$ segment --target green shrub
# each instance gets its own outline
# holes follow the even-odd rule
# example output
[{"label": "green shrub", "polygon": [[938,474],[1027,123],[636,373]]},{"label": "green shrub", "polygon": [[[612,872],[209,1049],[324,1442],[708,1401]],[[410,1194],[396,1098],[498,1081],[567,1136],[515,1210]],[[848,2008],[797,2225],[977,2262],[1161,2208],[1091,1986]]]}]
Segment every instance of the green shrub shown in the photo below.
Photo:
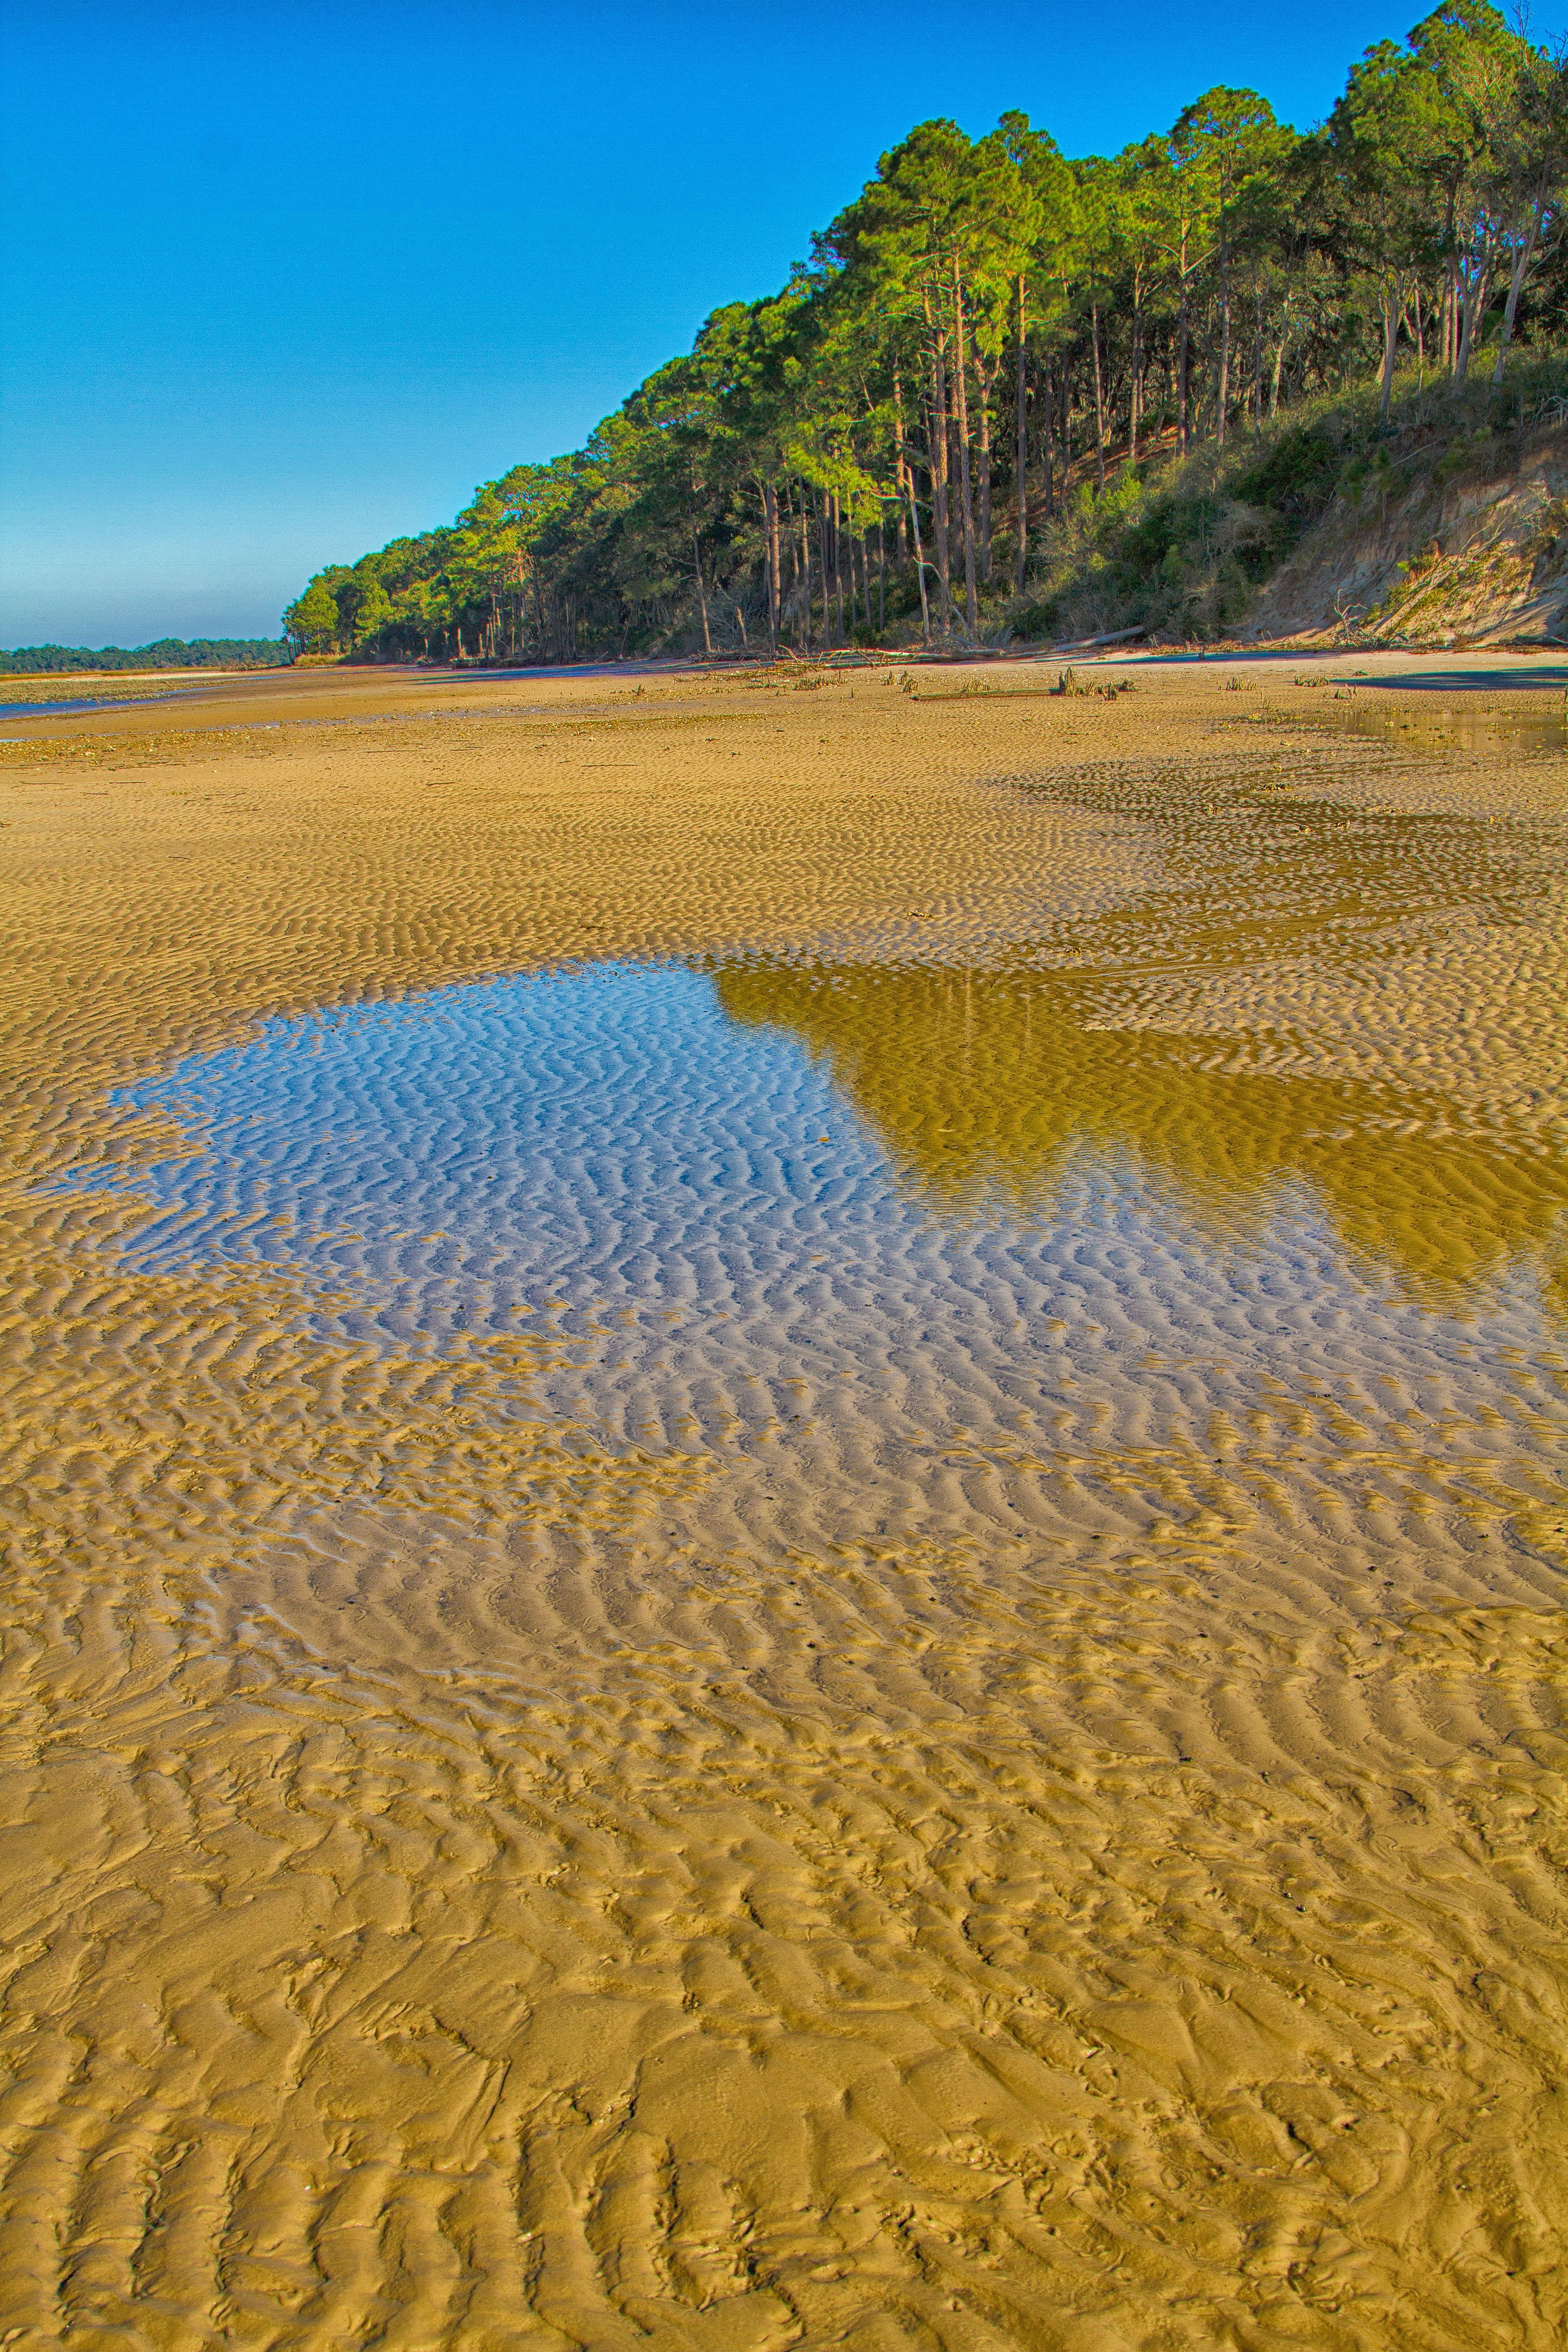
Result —
[{"label": "green shrub", "polygon": [[1239,476],[1233,485],[1233,496],[1271,513],[1277,520],[1277,539],[1289,532],[1293,542],[1325,511],[1334,494],[1343,461],[1341,449],[1319,425],[1308,425],[1285,431],[1272,448]]},{"label": "green shrub", "polygon": [[1040,534],[1026,594],[1006,615],[1017,633],[1033,637],[1075,637],[1136,625],[1191,638],[1227,634],[1244,623],[1259,588],[1338,499],[1354,509],[1371,496],[1383,507],[1426,475],[1436,482],[1495,471],[1510,437],[1568,417],[1568,364],[1557,355],[1520,351],[1500,389],[1477,378],[1457,389],[1447,380],[1419,387],[1405,373],[1387,426],[1380,422],[1376,384],[1315,399],[1255,431],[1240,422],[1224,451],[1210,443],[1145,470],[1123,469],[1100,496],[1082,487]]}]

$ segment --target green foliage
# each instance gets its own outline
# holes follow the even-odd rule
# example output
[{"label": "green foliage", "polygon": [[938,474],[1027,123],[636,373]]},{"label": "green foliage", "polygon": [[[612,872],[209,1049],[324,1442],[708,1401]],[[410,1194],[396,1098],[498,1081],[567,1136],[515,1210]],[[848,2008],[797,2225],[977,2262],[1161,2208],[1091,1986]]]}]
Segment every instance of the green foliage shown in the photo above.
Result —
[{"label": "green foliage", "polygon": [[1521,436],[1568,404],[1568,363],[1540,354],[1513,372],[1502,393],[1477,385],[1405,386],[1384,426],[1376,386],[1318,399],[1224,452],[1209,446],[1129,489],[1130,472],[1103,500],[1081,493],[1041,541],[1040,593],[1015,616],[1020,633],[1068,638],[1145,623],[1154,633],[1201,639],[1227,634],[1245,623],[1259,586],[1337,499],[1351,509],[1399,495],[1422,474],[1438,486],[1460,477],[1486,478],[1514,465]]},{"label": "green foliage", "polygon": [[1236,625],[1263,580],[1335,495],[1386,501],[1400,479],[1391,411],[1401,361],[1465,407],[1473,357],[1487,343],[1499,392],[1485,415],[1468,415],[1468,465],[1535,358],[1518,343],[1568,319],[1563,207],[1568,90],[1562,68],[1481,0],[1447,0],[1409,36],[1368,50],[1322,131],[1299,139],[1256,92],[1219,86],[1117,157],[1068,160],[1017,111],[977,142],[947,119],[920,123],[889,153],[776,295],[715,310],[688,353],[662,365],[574,453],[483,483],[456,521],[320,572],[284,618],[298,646],[360,657],[538,662],[666,650],[731,655],[1103,631],[1122,624],[1206,635]]},{"label": "green foliage", "polygon": [[1083,635],[1142,623],[1158,632],[1201,638],[1226,634],[1243,621],[1258,587],[1326,507],[1341,486],[1347,458],[1331,432],[1318,419],[1284,425],[1260,447],[1255,439],[1225,454],[1208,448],[1117,499],[1079,512],[1047,541],[1055,593],[1047,604],[1057,630]]},{"label": "green foliage", "polygon": [[232,668],[283,667],[292,660],[294,652],[287,638],[186,641],[164,638],[131,650],[115,646],[95,648],[47,645],[0,651],[0,674],[52,674],[79,671],[136,671],[188,668]]},{"label": "green foliage", "polygon": [[286,610],[281,619],[290,639],[303,651],[318,654],[336,644],[341,625],[339,604],[321,579],[313,580],[300,598]]},{"label": "green foliage", "polygon": [[1301,424],[1281,432],[1267,453],[1237,475],[1233,496],[1276,517],[1274,538],[1277,551],[1282,554],[1325,509],[1332,497],[1343,457],[1331,435],[1316,424]]},{"label": "green foliage", "polygon": [[376,643],[394,621],[395,612],[393,603],[380,577],[373,577],[366,584],[355,606],[353,624],[355,646]]}]

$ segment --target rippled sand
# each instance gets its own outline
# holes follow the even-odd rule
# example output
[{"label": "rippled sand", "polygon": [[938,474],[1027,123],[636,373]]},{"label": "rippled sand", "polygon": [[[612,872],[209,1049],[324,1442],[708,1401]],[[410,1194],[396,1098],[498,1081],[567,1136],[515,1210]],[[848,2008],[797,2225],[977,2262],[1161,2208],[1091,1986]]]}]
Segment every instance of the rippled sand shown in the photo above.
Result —
[{"label": "rippled sand", "polygon": [[679,679],[247,681],[147,711],[20,722],[0,754],[0,900],[5,929],[4,1804],[0,2340],[22,2347],[903,2347],[1090,2352],[1556,2347],[1564,2334],[1565,1395],[1563,1074],[1568,770],[1545,692],[1445,683],[1446,733],[1418,676],[1338,706],[1286,666],[1141,674],[1132,698],[1050,698],[1029,669],[780,690]]}]

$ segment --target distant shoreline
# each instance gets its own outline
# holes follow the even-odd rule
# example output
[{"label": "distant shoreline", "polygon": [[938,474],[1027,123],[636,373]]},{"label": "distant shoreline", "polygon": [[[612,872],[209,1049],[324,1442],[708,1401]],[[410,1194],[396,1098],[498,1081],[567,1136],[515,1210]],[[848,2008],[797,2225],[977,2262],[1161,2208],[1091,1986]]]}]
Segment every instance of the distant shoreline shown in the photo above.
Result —
[{"label": "distant shoreline", "polygon": [[164,637],[131,649],[112,645],[95,647],[45,644],[0,650],[0,676],[113,675],[178,670],[213,671],[284,667],[292,663],[293,648],[286,639],[203,639],[188,641]]}]

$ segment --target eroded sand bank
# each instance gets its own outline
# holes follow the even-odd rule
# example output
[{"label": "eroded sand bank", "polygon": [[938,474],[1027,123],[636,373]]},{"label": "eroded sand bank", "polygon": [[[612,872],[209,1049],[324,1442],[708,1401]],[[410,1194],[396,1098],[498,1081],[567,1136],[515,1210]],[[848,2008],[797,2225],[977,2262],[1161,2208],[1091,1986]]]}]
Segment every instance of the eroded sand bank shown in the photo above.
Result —
[{"label": "eroded sand bank", "polygon": [[[886,2347],[1555,2347],[1564,2326],[1563,1312],[1566,784],[1560,681],[1545,665],[1377,660],[1080,670],[1137,692],[1051,697],[1029,667],[772,687],[658,677],[502,681],[344,675],[223,682],[181,706],[10,722],[0,761],[5,970],[5,1519],[0,2310],[15,2346]],[[827,1100],[904,1220],[862,1299],[815,1240],[766,1291],[689,1241],[692,1287],[657,1318],[608,1261],[500,1329],[441,1300],[465,1268],[416,1234],[417,1315],[367,1307],[379,1268],[368,1223],[291,1240],[271,1198],[219,1248],[183,1186],[204,1150],[189,1093],[237,1050],[346,1051],[342,1021],[439,1019],[453,985],[608,963],[700,975],[702,1020],[788,1061],[805,1108]]]}]

